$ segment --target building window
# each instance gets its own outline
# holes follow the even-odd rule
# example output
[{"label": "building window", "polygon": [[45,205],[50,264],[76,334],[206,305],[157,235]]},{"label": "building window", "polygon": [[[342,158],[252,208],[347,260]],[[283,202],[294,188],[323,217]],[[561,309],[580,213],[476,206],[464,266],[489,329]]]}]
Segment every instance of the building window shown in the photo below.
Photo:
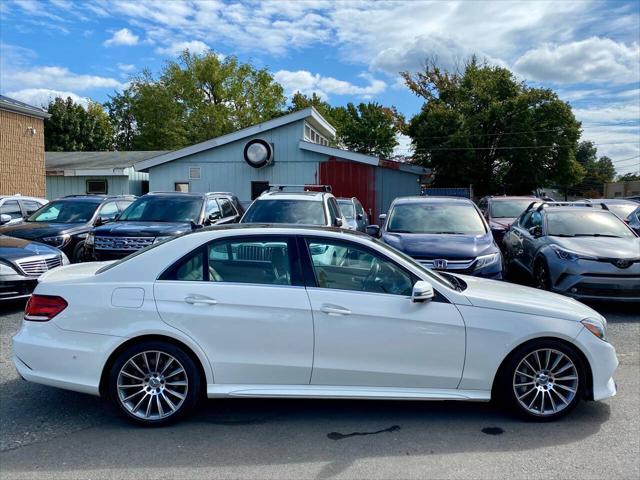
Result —
[{"label": "building window", "polygon": [[251,184],[251,199],[252,201],[259,197],[263,192],[269,190],[269,185],[270,185],[268,181],[252,181]]},{"label": "building window", "polygon": [[92,179],[86,181],[86,194],[108,194],[108,184],[106,179]]},{"label": "building window", "polygon": [[330,145],[328,139],[315,130],[315,129],[305,122],[304,131],[304,140],[310,142],[326,146]]},{"label": "building window", "polygon": [[175,191],[178,192],[189,192],[189,183],[187,182],[176,182],[175,185]]}]

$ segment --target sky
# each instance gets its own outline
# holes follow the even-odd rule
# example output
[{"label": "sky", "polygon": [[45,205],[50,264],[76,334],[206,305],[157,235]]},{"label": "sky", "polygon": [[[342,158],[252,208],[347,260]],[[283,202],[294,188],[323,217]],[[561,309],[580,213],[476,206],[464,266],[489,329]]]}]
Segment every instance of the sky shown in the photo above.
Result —
[{"label": "sky", "polygon": [[[398,72],[420,70],[426,59],[435,59],[442,67],[453,69],[474,54],[490,63],[507,67],[529,85],[554,89],[570,105],[583,126],[582,139],[596,142],[599,155],[610,156],[620,174],[640,171],[640,1],[420,1],[344,1],[310,0],[269,1],[183,0],[0,0],[0,93],[39,106],[60,94],[85,103],[89,98],[101,102],[126,87],[131,77],[146,68],[155,73],[186,48],[197,53],[209,50],[268,68],[290,97],[296,90],[308,94],[315,92],[334,105],[371,101],[395,106],[408,117],[418,112],[423,103],[403,85]],[[402,137],[397,153],[408,153],[409,141]]]}]

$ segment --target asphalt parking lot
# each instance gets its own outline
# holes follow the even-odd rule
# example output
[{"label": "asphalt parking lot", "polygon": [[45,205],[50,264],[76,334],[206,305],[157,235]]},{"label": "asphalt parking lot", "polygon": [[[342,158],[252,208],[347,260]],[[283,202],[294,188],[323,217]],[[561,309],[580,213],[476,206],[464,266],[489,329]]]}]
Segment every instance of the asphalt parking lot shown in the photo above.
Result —
[{"label": "asphalt parking lot", "polygon": [[237,400],[209,400],[184,423],[161,429],[138,428],[124,422],[99,398],[28,383],[18,377],[10,359],[10,339],[20,326],[22,303],[0,305],[0,478],[331,478],[640,478],[640,310],[637,305],[624,307],[596,306],[609,320],[609,340],[616,346],[621,364],[616,377],[619,388],[618,396],[603,402],[582,403],[572,415],[556,423],[525,423],[485,404],[366,401]]}]

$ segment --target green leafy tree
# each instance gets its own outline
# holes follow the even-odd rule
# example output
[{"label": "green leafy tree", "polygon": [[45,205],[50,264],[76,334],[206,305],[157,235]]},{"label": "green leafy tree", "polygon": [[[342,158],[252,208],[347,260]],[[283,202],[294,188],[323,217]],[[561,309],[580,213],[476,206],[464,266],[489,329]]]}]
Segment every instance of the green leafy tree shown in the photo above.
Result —
[{"label": "green leafy tree", "polygon": [[628,174],[620,175],[617,179],[617,181],[636,181],[640,180],[640,174],[632,173],[626,173]]},{"label": "green leafy tree", "polygon": [[597,148],[592,141],[581,141],[576,151],[576,159],[583,169],[585,173],[582,180],[571,187],[570,192],[574,195],[592,198],[602,196],[604,188],[604,183],[613,181],[616,173],[614,163],[608,156],[597,157]]},{"label": "green leafy tree", "polygon": [[421,111],[410,120],[405,130],[412,140],[416,163],[432,168],[435,174],[435,186],[448,186],[473,184],[476,194],[506,193],[519,194],[529,193],[538,187],[553,185],[568,186],[580,181],[583,172],[575,157],[580,126],[567,103],[561,101],[555,93],[548,89],[532,88],[517,80],[508,69],[481,64],[473,56],[460,72],[451,73],[441,69],[433,62],[428,63],[423,72],[401,74],[410,90],[425,101]]},{"label": "green leafy tree", "polygon": [[86,109],[81,105],[74,102],[69,96],[66,100],[58,97],[49,103],[48,108],[51,118],[44,120],[45,151],[104,151],[113,149],[113,130],[107,114],[102,106],[98,103],[90,102]]},{"label": "green leafy tree", "polygon": [[115,128],[119,146],[140,150],[163,149],[174,149],[213,138],[278,116],[284,107],[285,99],[282,87],[275,81],[267,69],[259,69],[248,63],[241,63],[235,56],[221,57],[212,52],[199,55],[185,51],[177,60],[168,62],[157,79],[148,70],[135,78],[128,89],[111,97],[107,105],[111,121]]}]

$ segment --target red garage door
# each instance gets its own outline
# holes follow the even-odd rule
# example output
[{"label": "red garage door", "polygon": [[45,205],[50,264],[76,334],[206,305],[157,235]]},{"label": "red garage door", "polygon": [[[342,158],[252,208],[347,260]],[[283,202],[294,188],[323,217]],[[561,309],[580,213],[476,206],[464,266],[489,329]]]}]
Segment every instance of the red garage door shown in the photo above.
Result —
[{"label": "red garage door", "polygon": [[375,166],[363,164],[350,161],[343,161],[332,158],[327,161],[321,163],[320,166],[319,184],[331,185],[333,194],[337,197],[357,197],[360,201],[365,209],[370,215],[371,222],[377,218],[375,192]]}]

